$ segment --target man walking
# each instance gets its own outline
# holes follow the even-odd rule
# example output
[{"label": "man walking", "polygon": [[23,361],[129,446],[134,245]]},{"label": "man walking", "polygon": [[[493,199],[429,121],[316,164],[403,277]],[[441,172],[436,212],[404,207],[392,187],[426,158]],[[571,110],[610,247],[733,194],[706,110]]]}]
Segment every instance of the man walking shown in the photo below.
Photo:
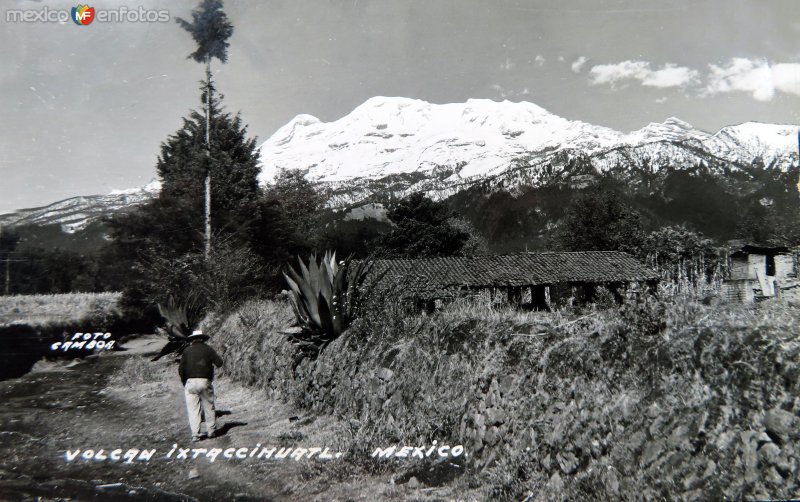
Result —
[{"label": "man walking", "polygon": [[219,355],[209,346],[203,342],[210,338],[199,330],[195,330],[188,338],[190,345],[183,350],[179,367],[179,374],[184,387],[186,404],[193,442],[200,441],[203,437],[200,432],[201,416],[201,401],[204,411],[208,437],[214,437],[216,430],[216,417],[213,386],[214,366],[221,367],[223,362]]}]

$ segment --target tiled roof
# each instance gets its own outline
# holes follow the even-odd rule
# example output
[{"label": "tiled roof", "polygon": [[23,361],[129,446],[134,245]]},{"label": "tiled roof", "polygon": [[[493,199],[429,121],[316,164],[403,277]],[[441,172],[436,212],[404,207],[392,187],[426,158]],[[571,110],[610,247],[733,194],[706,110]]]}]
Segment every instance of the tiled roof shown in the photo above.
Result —
[{"label": "tiled roof", "polygon": [[430,292],[458,288],[514,287],[575,282],[601,283],[642,281],[658,279],[658,275],[626,253],[613,251],[522,253],[507,255],[493,255],[408,259],[376,259],[370,273],[371,277],[382,277],[382,281],[399,283],[418,292]]}]

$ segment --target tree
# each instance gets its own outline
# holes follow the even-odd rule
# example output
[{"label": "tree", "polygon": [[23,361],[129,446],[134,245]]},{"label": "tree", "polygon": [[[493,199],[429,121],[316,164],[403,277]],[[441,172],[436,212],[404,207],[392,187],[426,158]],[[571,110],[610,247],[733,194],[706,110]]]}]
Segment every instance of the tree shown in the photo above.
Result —
[{"label": "tree", "polygon": [[392,230],[379,239],[376,254],[389,257],[406,257],[411,258],[460,255],[464,254],[464,247],[471,237],[470,233],[463,229],[463,225],[452,222],[456,215],[442,202],[435,202],[420,192],[416,192],[403,199],[389,211],[388,217],[396,225]]},{"label": "tree", "polygon": [[[104,262],[107,272],[116,277],[124,277],[129,290],[138,290],[136,297],[154,301],[165,300],[171,293],[179,300],[189,287],[208,287],[197,282],[207,279],[206,272],[219,269],[218,264],[212,263],[220,255],[214,248],[204,249],[209,240],[203,227],[203,177],[197,174],[208,174],[214,178],[211,194],[211,223],[214,228],[214,240],[220,240],[220,248],[230,249],[243,248],[254,250],[254,235],[262,225],[260,221],[262,200],[257,178],[259,171],[256,139],[247,137],[247,129],[240,116],[224,112],[221,94],[215,94],[206,109],[211,111],[211,124],[207,127],[205,114],[195,110],[183,119],[183,126],[162,144],[156,168],[163,187],[158,197],[134,211],[116,216],[109,223],[113,240],[106,252]],[[215,156],[209,158],[206,154],[208,136]],[[227,290],[221,286],[212,291]],[[258,269],[248,264],[248,269]]]},{"label": "tree", "polygon": [[467,234],[468,238],[462,248],[461,253],[468,256],[475,255],[488,254],[488,244],[486,239],[480,233],[470,221],[462,217],[454,217],[448,220],[448,224],[455,229],[459,230]]},{"label": "tree", "polygon": [[265,192],[266,199],[276,201],[291,220],[290,228],[294,234],[294,242],[311,249],[320,241],[320,214],[328,198],[328,194],[325,190],[321,190],[305,178],[303,171],[298,169],[287,169],[279,172]]},{"label": "tree", "polygon": [[644,235],[641,215],[634,208],[623,202],[615,190],[605,185],[600,184],[577,196],[568,207],[559,232],[559,240],[562,247],[570,251],[607,250],[616,250],[637,254],[641,247]]},{"label": "tree", "polygon": [[658,271],[667,279],[672,280],[686,279],[696,284],[699,280],[704,281],[720,270],[721,262],[712,240],[708,239],[701,233],[695,232],[682,225],[664,227],[650,233],[644,240],[641,250],[640,256],[649,266]]},{"label": "tree", "polygon": [[[204,86],[203,95],[205,99],[205,124],[206,156],[208,160],[212,157],[212,150],[210,125],[213,119],[212,106],[214,88],[212,82],[211,62],[212,58],[217,58],[224,64],[227,60],[228,39],[233,34],[233,27],[222,9],[223,5],[222,0],[202,0],[199,6],[192,11],[192,23],[180,18],[175,19],[179,25],[191,34],[197,45],[196,51],[192,53],[188,57],[205,64],[206,80]],[[205,177],[205,208],[204,217],[205,255],[207,259],[211,251],[211,175],[210,166],[207,166]]]},{"label": "tree", "polygon": [[89,292],[97,290],[97,263],[93,257],[71,251],[60,249],[27,248],[15,251],[11,259],[14,266],[9,269],[9,294],[45,294],[79,292]]}]

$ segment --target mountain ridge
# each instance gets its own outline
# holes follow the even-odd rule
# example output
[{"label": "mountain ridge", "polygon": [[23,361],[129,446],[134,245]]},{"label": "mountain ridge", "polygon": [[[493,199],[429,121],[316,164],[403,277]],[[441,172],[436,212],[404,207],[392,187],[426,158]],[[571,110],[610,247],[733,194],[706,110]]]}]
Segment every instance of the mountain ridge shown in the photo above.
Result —
[{"label": "mountain ridge", "polygon": [[713,134],[694,127],[678,118],[670,117],[661,123],[651,123],[638,130],[627,133],[558,116],[533,103],[471,99],[464,103],[434,104],[407,98],[373,97],[342,118],[325,123],[310,115],[299,115],[260,145],[262,164],[261,183],[268,183],[281,169],[302,169],[310,180],[328,185],[335,193],[333,205],[353,204],[366,200],[371,192],[391,191],[397,197],[419,189],[439,198],[447,197],[464,184],[510,176],[522,163],[529,166],[526,181],[534,184],[546,181],[535,172],[544,169],[563,170],[563,159],[584,156],[597,174],[616,170],[650,168],[658,170],[670,166],[687,168],[695,164],[709,163],[719,174],[742,169],[757,161],[785,170],[797,164],[797,125],[750,122],[722,127]]},{"label": "mountain ridge", "polygon": [[[310,181],[326,185],[332,190],[331,206],[338,207],[369,202],[378,194],[399,197],[419,189],[440,200],[479,183],[506,189],[524,185],[564,183],[607,172],[636,181],[644,172],[655,175],[666,167],[689,169],[702,165],[711,172],[723,175],[745,170],[756,161],[781,170],[798,164],[797,125],[749,122],[724,127],[712,134],[673,116],[662,122],[654,122],[628,133],[558,116],[533,103],[471,99],[463,103],[433,104],[417,99],[376,96],[367,100],[345,116],[328,123],[305,113],[295,116],[259,146],[262,170],[259,179],[262,184],[269,183],[280,169],[302,169]],[[106,215],[125,210],[153,199],[161,185],[155,180],[145,186],[98,195],[73,197],[39,208],[23,209],[0,215],[0,226],[59,224],[65,233],[77,232]]]}]

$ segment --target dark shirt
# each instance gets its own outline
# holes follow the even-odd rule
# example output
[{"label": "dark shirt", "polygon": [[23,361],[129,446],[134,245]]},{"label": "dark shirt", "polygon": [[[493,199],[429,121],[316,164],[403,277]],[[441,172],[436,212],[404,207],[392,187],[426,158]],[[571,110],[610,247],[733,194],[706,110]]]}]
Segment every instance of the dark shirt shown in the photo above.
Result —
[{"label": "dark shirt", "polygon": [[202,342],[193,342],[183,351],[179,367],[179,373],[181,380],[184,386],[188,378],[205,378],[213,381],[214,371],[214,366],[221,367],[223,362],[219,355],[210,347]]}]

